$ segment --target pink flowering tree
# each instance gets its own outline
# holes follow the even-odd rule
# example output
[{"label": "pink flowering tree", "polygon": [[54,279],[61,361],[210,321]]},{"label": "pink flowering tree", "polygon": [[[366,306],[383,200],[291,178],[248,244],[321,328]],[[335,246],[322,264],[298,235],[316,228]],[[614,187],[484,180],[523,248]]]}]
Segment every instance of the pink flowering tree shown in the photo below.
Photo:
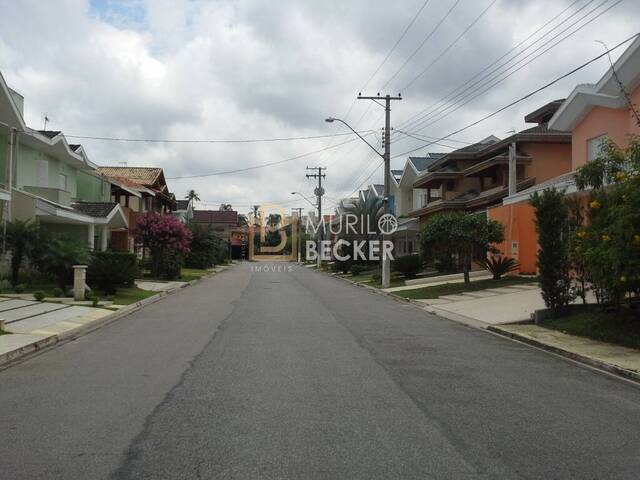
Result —
[{"label": "pink flowering tree", "polygon": [[148,212],[139,216],[137,220],[136,236],[151,253],[151,274],[155,277],[159,277],[164,276],[168,262],[177,258],[179,254],[189,252],[192,238],[192,233],[175,216],[161,214],[153,212]]}]

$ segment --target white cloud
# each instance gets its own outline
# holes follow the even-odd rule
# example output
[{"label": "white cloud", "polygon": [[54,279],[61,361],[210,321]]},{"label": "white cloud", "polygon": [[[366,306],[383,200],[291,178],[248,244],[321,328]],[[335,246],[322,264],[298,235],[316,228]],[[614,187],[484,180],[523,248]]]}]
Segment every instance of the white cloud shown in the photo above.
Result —
[{"label": "white cloud", "polygon": [[[323,123],[323,117],[346,114],[358,90],[384,57],[422,2],[338,1],[267,2],[256,0],[180,1],[104,0],[91,4],[80,0],[17,2],[0,17],[0,69],[11,86],[25,95],[27,121],[38,129],[46,112],[51,119],[50,128],[81,135],[186,139],[259,138],[333,133],[340,128]],[[476,26],[404,94],[404,100],[394,105],[393,117],[395,126],[436,101],[524,38],[570,2],[505,0],[498,2]],[[292,190],[312,192],[314,182],[305,179],[305,165],[328,164],[327,195],[334,198],[350,193],[368,175],[377,159],[358,141],[333,151],[243,174],[170,181],[178,198],[192,187],[205,199],[235,203],[243,212],[251,202],[289,199]],[[168,177],[222,171],[279,160],[344,141],[344,137],[323,140],[252,144],[153,144],[82,141],[91,158],[99,164],[157,165],[163,167]],[[634,32],[639,5],[628,0],[486,94],[421,132],[427,135],[442,136],[536,88],[600,52],[596,38],[613,45]],[[462,0],[439,30],[389,85],[392,93],[422,71],[489,2]],[[499,136],[512,128],[523,128],[523,116],[544,102],[567,95],[576,83],[597,80],[607,67],[603,60],[540,95],[459,136],[472,142],[494,132]],[[368,88],[374,92],[391,76],[453,3],[432,0]],[[359,101],[352,108],[348,120],[355,123],[367,111],[358,128],[379,130],[383,121],[379,107]],[[392,146],[394,154],[418,145],[417,141],[402,141]]]}]

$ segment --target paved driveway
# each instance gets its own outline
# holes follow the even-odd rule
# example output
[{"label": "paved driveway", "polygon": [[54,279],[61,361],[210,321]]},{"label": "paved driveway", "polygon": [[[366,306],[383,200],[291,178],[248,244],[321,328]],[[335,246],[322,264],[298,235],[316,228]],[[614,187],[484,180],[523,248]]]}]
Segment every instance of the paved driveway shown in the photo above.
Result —
[{"label": "paved driveway", "polygon": [[194,479],[199,478],[270,479],[580,478],[636,478],[640,467],[640,388],[505,339],[443,319],[316,272],[294,266],[292,271],[253,273],[248,263],[184,290],[92,334],[0,373],[0,444],[3,478],[19,479],[50,478]]}]

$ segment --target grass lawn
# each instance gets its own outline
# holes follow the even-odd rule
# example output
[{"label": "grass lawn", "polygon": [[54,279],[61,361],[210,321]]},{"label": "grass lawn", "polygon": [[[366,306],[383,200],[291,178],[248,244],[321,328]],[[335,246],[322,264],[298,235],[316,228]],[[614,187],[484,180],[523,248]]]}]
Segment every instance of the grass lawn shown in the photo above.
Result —
[{"label": "grass lawn", "polygon": [[473,281],[469,284],[459,283],[449,283],[395,292],[394,294],[400,297],[410,299],[433,299],[445,295],[452,295],[467,292],[507,286],[534,282],[535,280],[530,277],[507,276],[498,280],[486,279]]},{"label": "grass lawn", "polygon": [[[202,278],[202,277],[212,273],[206,269],[186,268],[181,268],[181,276],[174,281],[179,281],[188,282],[193,280]],[[151,281],[157,281],[164,282],[169,281],[164,279],[159,279],[152,277],[149,271],[145,271],[141,279]]]},{"label": "grass lawn", "polygon": [[555,319],[545,320],[541,326],[566,333],[636,349],[640,349],[640,318],[623,308],[620,312],[589,311]]},{"label": "grass lawn", "polygon": [[99,296],[103,299],[107,299],[113,300],[115,304],[122,305],[128,305],[144,299],[154,295],[158,292],[143,290],[137,287],[119,287],[117,293],[113,296],[107,297]]},{"label": "grass lawn", "polygon": [[206,275],[212,273],[204,269],[186,268],[182,268],[181,273],[180,281],[186,281],[186,282],[201,278]]}]

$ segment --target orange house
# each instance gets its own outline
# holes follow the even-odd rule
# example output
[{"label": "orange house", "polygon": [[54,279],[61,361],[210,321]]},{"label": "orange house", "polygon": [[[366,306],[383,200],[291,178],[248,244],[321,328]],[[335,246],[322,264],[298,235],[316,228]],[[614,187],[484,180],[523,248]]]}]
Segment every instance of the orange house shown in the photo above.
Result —
[{"label": "orange house", "polygon": [[568,194],[577,193],[573,172],[581,166],[594,159],[599,155],[603,141],[609,138],[621,147],[627,146],[630,135],[640,135],[640,125],[634,105],[640,104],[640,38],[637,38],[627,49],[615,63],[596,84],[578,85],[548,121],[549,129],[571,132],[571,162],[565,173],[556,176],[527,189],[505,198],[502,206],[489,209],[489,217],[502,222],[505,226],[505,242],[499,246],[503,254],[516,258],[521,263],[520,272],[525,273],[536,272],[537,240],[534,210],[529,204],[530,197],[534,192],[553,187]]}]

